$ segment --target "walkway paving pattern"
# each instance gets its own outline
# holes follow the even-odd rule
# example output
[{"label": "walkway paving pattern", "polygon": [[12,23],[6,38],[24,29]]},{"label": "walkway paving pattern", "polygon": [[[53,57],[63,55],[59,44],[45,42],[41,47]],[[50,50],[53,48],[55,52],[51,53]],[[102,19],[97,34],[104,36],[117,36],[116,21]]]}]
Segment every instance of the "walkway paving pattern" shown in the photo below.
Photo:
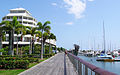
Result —
[{"label": "walkway paving pattern", "polygon": [[[64,62],[64,53],[59,53],[54,56],[44,61],[29,69],[19,74],[20,75],[65,75],[64,70],[65,72],[64,65],[65,65]],[[73,66],[68,57],[66,55],[66,75],[77,75],[77,74],[74,68],[73,67]]]}]

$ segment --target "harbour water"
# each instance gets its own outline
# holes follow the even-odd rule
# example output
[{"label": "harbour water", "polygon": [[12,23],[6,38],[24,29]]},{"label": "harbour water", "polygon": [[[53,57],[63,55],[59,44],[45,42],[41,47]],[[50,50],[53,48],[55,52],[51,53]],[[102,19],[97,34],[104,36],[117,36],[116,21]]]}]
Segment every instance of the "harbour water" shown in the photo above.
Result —
[{"label": "harbour water", "polygon": [[[116,73],[116,74],[120,75],[120,62],[106,62],[96,61],[96,58],[98,57],[88,57],[81,55],[77,56],[84,60],[96,66],[106,70],[110,72]],[[120,57],[116,57],[119,58],[120,60]]]}]

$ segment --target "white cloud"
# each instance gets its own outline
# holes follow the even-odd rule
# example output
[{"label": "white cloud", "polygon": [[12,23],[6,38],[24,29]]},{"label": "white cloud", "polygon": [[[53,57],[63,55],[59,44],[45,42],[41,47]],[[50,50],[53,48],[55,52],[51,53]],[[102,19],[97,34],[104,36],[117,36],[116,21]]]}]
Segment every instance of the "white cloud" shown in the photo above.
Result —
[{"label": "white cloud", "polygon": [[65,8],[67,8],[69,14],[74,14],[75,18],[79,19],[85,16],[83,14],[86,8],[86,0],[64,0],[65,4],[66,2]]},{"label": "white cloud", "polygon": [[91,2],[95,0],[89,0],[87,1],[91,1]]},{"label": "white cloud", "polygon": [[73,22],[68,22],[65,24],[69,25],[73,25]]},{"label": "white cloud", "polygon": [[51,5],[56,6],[57,6],[57,3],[51,3]]}]

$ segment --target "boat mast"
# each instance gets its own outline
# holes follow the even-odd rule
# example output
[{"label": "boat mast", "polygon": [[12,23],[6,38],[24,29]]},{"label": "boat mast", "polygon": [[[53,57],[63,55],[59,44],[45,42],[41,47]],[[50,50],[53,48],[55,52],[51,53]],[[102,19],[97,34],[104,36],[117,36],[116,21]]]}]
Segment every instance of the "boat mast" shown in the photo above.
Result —
[{"label": "boat mast", "polygon": [[111,50],[111,40],[110,42],[110,52]]},{"label": "boat mast", "polygon": [[105,39],[105,32],[104,21],[103,22],[103,36],[104,48],[104,55],[106,53],[105,50],[106,50]]},{"label": "boat mast", "polygon": [[94,52],[95,50],[95,37],[94,39]]},{"label": "boat mast", "polygon": [[81,41],[81,52],[82,50],[82,39]]}]

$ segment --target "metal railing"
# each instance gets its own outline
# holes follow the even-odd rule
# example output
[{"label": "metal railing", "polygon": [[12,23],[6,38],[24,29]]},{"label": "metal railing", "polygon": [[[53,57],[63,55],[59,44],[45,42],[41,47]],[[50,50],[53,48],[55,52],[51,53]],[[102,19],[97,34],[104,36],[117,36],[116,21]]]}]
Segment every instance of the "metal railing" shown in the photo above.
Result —
[{"label": "metal railing", "polygon": [[78,74],[79,75],[117,75],[117,74],[110,72],[107,71],[93,65],[87,62],[72,54],[68,52],[67,53],[67,54],[69,58],[76,70]]}]

